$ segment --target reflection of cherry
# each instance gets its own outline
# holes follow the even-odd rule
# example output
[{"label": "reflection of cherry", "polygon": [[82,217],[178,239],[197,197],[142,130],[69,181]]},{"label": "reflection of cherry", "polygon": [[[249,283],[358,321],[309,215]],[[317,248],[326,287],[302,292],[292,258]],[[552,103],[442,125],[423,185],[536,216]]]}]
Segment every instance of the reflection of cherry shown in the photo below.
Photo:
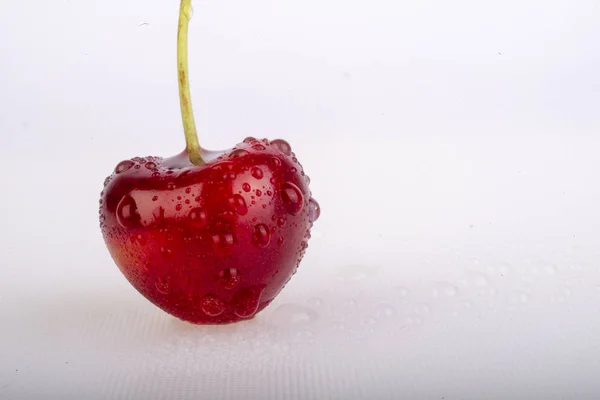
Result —
[{"label": "reflection of cherry", "polygon": [[309,180],[288,143],[281,139],[273,140],[248,138],[228,151],[213,152],[202,149],[198,143],[192,111],[187,70],[187,33],[191,0],[182,0],[178,36],[178,63],[181,106],[187,147],[181,154],[169,158],[151,157],[138,157],[120,162],[105,183],[100,202],[100,224],[105,242],[115,262],[132,285],[150,301],[165,311],[184,320],[200,324],[228,323],[252,317],[271,302],[294,273],[304,255],[312,224],[319,216],[320,210],[309,189]]}]

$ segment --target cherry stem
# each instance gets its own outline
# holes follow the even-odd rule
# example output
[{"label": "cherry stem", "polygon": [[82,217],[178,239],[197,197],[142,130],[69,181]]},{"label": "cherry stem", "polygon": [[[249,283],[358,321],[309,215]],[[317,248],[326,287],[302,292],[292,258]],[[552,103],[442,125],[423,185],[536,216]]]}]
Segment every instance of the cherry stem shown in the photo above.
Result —
[{"label": "cherry stem", "polygon": [[191,0],[181,0],[179,18],[177,44],[178,75],[180,103],[182,119],[186,143],[186,148],[190,161],[195,165],[203,164],[204,162],[200,154],[201,148],[198,139],[196,127],[193,112],[188,73],[188,27],[192,12]]}]

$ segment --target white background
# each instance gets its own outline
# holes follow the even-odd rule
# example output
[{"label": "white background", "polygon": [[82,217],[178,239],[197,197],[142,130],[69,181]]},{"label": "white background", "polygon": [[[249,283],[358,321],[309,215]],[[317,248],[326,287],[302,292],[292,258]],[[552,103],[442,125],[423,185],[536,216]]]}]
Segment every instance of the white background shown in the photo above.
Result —
[{"label": "white background", "polygon": [[312,192],[323,208],[300,271],[272,305],[252,321],[224,327],[200,327],[180,322],[153,307],[126,282],[107,253],[98,228],[97,203],[103,180],[121,159],[148,155],[171,156],[183,148],[175,67],[177,0],[1,0],[0,5],[0,158],[2,166],[0,252],[0,399],[600,399],[600,155],[600,3],[594,0],[447,1],[333,0],[275,1],[262,0],[196,1],[190,34],[190,73],[201,143],[211,149],[229,148],[248,135],[288,139],[312,180]]}]

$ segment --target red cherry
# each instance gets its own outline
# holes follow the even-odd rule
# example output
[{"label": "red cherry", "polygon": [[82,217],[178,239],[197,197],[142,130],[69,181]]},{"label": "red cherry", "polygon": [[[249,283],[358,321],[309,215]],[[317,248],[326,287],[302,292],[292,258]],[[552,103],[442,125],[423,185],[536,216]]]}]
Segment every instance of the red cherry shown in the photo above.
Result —
[{"label": "red cherry", "polygon": [[[240,143],[234,151],[245,150],[246,154],[232,158],[228,157],[233,152],[225,153],[223,159],[196,166],[187,160],[187,153],[167,159],[152,158],[155,168],[134,168],[136,161],[126,170],[112,173],[101,199],[101,226],[105,241],[113,258],[125,276],[140,293],[166,312],[193,323],[228,323],[251,317],[271,302],[293,274],[298,260],[302,258],[306,247],[305,236],[318,216],[318,205],[312,198],[308,185],[298,170],[294,172],[291,158],[269,144],[259,152],[246,143]],[[250,187],[262,187],[263,196],[246,189]],[[271,163],[273,157],[279,159],[280,163]]]},{"label": "red cherry", "polygon": [[198,143],[192,111],[187,72],[187,29],[191,7],[190,0],[181,0],[178,42],[179,81],[182,115],[187,147],[180,155],[164,159],[159,157],[135,158],[118,163],[113,172],[105,181],[100,201],[100,225],[105,242],[114,261],[131,284],[150,301],[165,311],[184,320],[202,324],[229,323],[252,317],[269,304],[291,278],[305,252],[312,224],[319,216],[320,208],[311,195],[307,177],[288,143],[280,138],[271,142],[248,137],[231,150],[220,152],[205,151]]}]

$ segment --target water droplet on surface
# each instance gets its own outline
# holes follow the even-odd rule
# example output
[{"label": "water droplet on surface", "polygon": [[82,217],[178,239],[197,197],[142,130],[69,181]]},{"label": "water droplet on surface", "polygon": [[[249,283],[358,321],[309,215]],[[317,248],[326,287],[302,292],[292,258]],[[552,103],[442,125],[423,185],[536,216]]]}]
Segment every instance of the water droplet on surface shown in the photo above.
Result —
[{"label": "water droplet on surface", "polygon": [[270,239],[270,233],[268,227],[264,224],[260,224],[255,226],[253,234],[253,242],[256,247],[261,248],[268,246]]},{"label": "water droplet on surface", "polygon": [[395,308],[389,304],[385,304],[381,303],[383,304],[378,304],[375,309],[375,314],[378,316],[385,317],[389,317],[393,316],[396,312]]},{"label": "water droplet on surface", "polygon": [[514,304],[515,303],[521,303],[523,304],[528,302],[529,300],[529,295],[526,293],[518,291],[514,291],[516,292],[511,293],[509,299],[510,302]]},{"label": "water droplet on surface", "polygon": [[133,161],[129,160],[127,160],[120,162],[115,168],[115,173],[119,174],[120,173],[124,172],[132,168],[135,164]]},{"label": "water droplet on surface", "polygon": [[137,205],[134,199],[129,195],[127,195],[122,198],[117,207],[117,219],[120,225],[125,228],[128,229],[136,228],[141,226],[140,217],[137,210]]},{"label": "water droplet on surface", "polygon": [[177,204],[176,207],[176,211],[181,211],[182,207],[183,207],[182,204]]},{"label": "water droplet on surface", "polygon": [[157,201],[158,199],[158,195],[157,197],[156,195],[152,197],[152,201]]},{"label": "water droplet on surface", "polygon": [[245,182],[242,186],[242,189],[246,192],[250,192],[251,188],[250,184],[246,183]]},{"label": "water droplet on surface", "polygon": [[570,288],[566,287],[562,287],[560,290],[561,294],[567,297],[571,296],[572,294],[572,290]]},{"label": "water droplet on surface", "polygon": [[519,299],[521,302],[522,303],[527,303],[529,300],[529,296],[527,294],[523,293],[521,295],[520,293]]},{"label": "water droplet on surface", "polygon": [[316,320],[318,315],[315,311],[305,306],[294,304],[282,304],[272,313],[270,320],[274,325],[281,327],[295,327],[308,324]]},{"label": "water droplet on surface", "polygon": [[248,151],[242,149],[238,149],[236,150],[235,150],[230,153],[229,158],[233,158],[232,159],[244,156],[248,154],[249,154]]},{"label": "water droplet on surface", "polygon": [[260,197],[262,195],[262,191],[258,189],[256,189],[255,193],[257,197]]},{"label": "water droplet on surface", "polygon": [[312,297],[314,298],[309,298],[307,301],[308,304],[315,307],[319,307],[323,306],[323,301],[322,299],[317,297]]},{"label": "water droplet on surface", "polygon": [[156,164],[153,162],[149,162],[145,164],[145,168],[150,169],[148,170],[152,170],[156,168]]},{"label": "water droplet on surface", "polygon": [[281,227],[285,224],[286,221],[285,218],[281,217],[280,217],[278,218],[277,219],[277,224],[280,228]]},{"label": "water droplet on surface", "polygon": [[464,277],[461,282],[466,286],[480,287],[485,287],[489,285],[489,281],[488,279],[484,274],[476,272],[468,272]]},{"label": "water droplet on surface", "polygon": [[308,217],[310,222],[314,222],[319,218],[320,214],[320,207],[318,203],[315,199],[311,198],[310,197],[309,204],[308,213]]},{"label": "water droplet on surface", "polygon": [[278,242],[277,240],[278,245],[281,245],[279,246],[283,245],[284,241],[284,238],[283,237],[279,237]]},{"label": "water droplet on surface", "polygon": [[259,144],[256,144],[252,146],[253,149],[258,151],[262,151],[266,149],[263,145]]},{"label": "water droplet on surface", "polygon": [[110,177],[111,178],[109,175],[108,178],[107,176],[103,183],[103,186],[106,187],[110,181]]},{"label": "water droplet on surface", "polygon": [[158,292],[162,294],[168,294],[170,291],[170,278],[168,277],[166,278],[158,277],[155,282],[155,286]]},{"label": "water droplet on surface", "polygon": [[[344,281],[360,281],[365,279],[369,276],[375,274],[375,269],[369,266],[356,264],[358,265],[349,265],[341,267],[338,271],[338,278]],[[305,249],[305,246],[307,246],[307,242],[303,240],[302,244],[301,249]]]},{"label": "water droplet on surface", "polygon": [[213,295],[205,295],[201,301],[201,308],[203,312],[209,316],[214,317],[219,315],[223,313],[225,309],[225,304],[222,300],[217,297]]},{"label": "water droplet on surface", "polygon": [[241,276],[236,268],[229,268],[222,270],[219,274],[218,280],[221,286],[229,290],[235,288],[239,284],[241,280]]},{"label": "water droplet on surface", "polygon": [[257,139],[253,137],[249,136],[247,137],[243,140],[243,143],[249,143],[257,141]]},{"label": "water droplet on surface", "polygon": [[555,275],[556,273],[556,269],[555,267],[551,265],[547,265],[545,268],[545,272],[549,274],[550,275]]},{"label": "water droplet on surface", "polygon": [[455,286],[451,284],[447,283],[439,283],[434,287],[433,292],[433,296],[436,297],[454,297],[459,293],[459,289]]},{"label": "water droplet on surface", "polygon": [[290,155],[292,151],[291,147],[287,141],[281,139],[277,139],[272,141],[271,140],[271,145],[278,149],[280,151],[284,154],[289,156]]},{"label": "water droplet on surface", "polygon": [[206,212],[201,208],[197,207],[192,209],[191,209],[188,215],[188,217],[191,221],[191,225],[195,228],[201,228],[205,226],[206,226],[208,218]]},{"label": "water droplet on surface", "polygon": [[299,188],[294,184],[290,182],[287,182],[283,185],[281,194],[284,205],[288,213],[292,215],[296,215],[300,213],[303,207],[303,199],[302,194]]},{"label": "water droplet on surface", "polygon": [[344,300],[344,305],[347,306],[353,307],[356,306],[356,300],[354,298],[351,298]]},{"label": "water droplet on surface", "polygon": [[167,185],[168,190],[174,190],[176,187],[175,183],[171,182],[170,181]]},{"label": "water droplet on surface", "polygon": [[410,291],[406,288],[401,286],[395,288],[396,291],[400,297],[405,298],[410,294]]},{"label": "water droplet on surface", "polygon": [[429,313],[431,309],[429,305],[425,304],[420,304],[416,306],[415,305],[414,312],[417,314],[425,314]]},{"label": "water droplet on surface", "polygon": [[253,169],[252,167],[251,174],[252,176],[257,179],[262,179],[263,177],[263,172],[260,168],[256,167],[254,167]]},{"label": "water droplet on surface", "polygon": [[332,321],[332,329],[337,331],[341,331],[345,329],[345,326],[343,322],[339,321]]},{"label": "water droplet on surface", "polygon": [[248,209],[245,200],[242,196],[238,194],[234,194],[228,201],[230,206],[237,214],[242,215],[246,215],[248,211]]},{"label": "water droplet on surface", "polygon": [[258,309],[260,303],[260,299],[264,290],[264,286],[252,286],[250,287],[244,288],[235,293],[233,298],[234,314],[241,318],[249,318],[254,316]]}]

